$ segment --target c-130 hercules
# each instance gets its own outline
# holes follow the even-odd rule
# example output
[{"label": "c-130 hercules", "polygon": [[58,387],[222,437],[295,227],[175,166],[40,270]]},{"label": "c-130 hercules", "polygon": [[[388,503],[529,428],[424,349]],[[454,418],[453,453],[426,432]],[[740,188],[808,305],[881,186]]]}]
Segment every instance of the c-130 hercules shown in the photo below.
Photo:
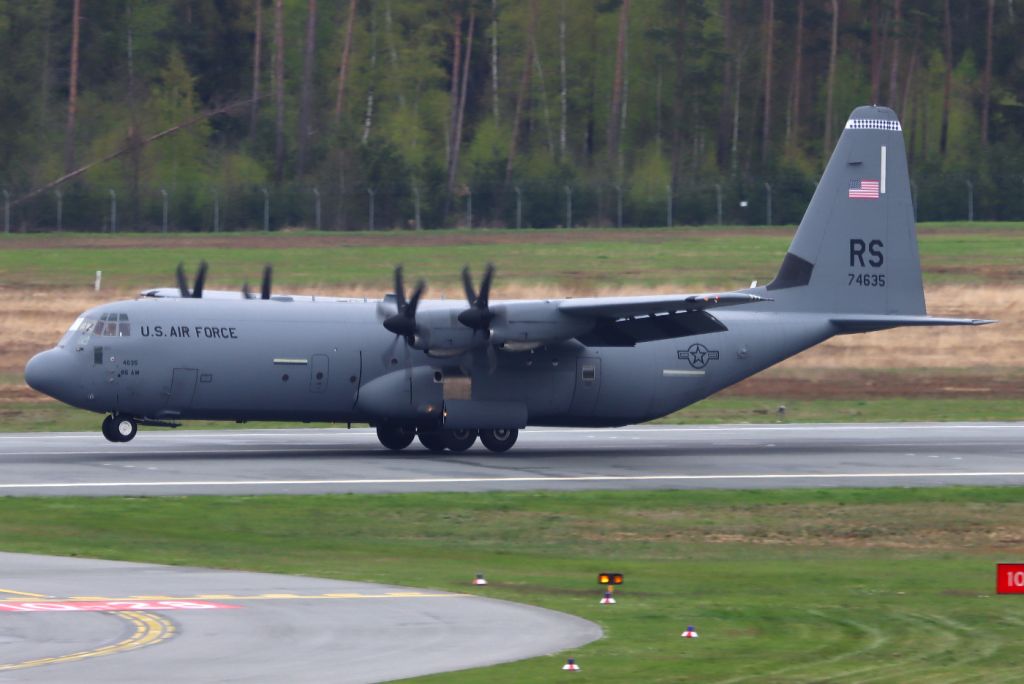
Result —
[{"label": "c-130 hercules", "polygon": [[489,267],[477,292],[467,270],[462,273],[468,303],[422,300],[423,282],[406,298],[400,268],[395,271],[395,292],[379,301],[271,295],[269,268],[259,298],[248,293],[204,292],[205,263],[190,291],[179,265],[177,290],[150,290],[137,300],[105,304],[83,313],[55,348],[36,355],[25,368],[28,385],[76,407],[107,414],[101,429],[111,442],[128,442],[140,425],[173,426],[187,419],[364,422],[375,426],[381,443],[391,450],[404,449],[416,438],[430,451],[465,451],[479,438],[493,452],[509,450],[525,425],[616,426],[653,420],[691,404],[833,336],[909,326],[978,325],[991,321],[929,317],[926,313],[902,129],[893,110],[870,105],[853,111],[777,274],[769,285],[725,293],[490,302],[493,269]]}]

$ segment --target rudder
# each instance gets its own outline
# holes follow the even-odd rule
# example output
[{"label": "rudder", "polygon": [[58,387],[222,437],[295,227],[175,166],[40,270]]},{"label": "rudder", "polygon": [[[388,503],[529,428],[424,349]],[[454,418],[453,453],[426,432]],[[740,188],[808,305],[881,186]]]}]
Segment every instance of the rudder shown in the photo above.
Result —
[{"label": "rudder", "polygon": [[884,107],[866,106],[855,109],[849,118],[775,279],[766,288],[782,310],[914,315],[926,314],[909,176],[901,125],[894,111]]}]

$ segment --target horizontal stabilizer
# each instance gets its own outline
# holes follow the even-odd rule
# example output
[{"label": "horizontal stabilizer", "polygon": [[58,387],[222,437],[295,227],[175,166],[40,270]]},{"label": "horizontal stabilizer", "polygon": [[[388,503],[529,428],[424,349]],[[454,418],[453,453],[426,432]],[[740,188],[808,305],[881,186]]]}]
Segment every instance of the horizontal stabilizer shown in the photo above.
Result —
[{"label": "horizontal stabilizer", "polygon": [[948,318],[925,316],[874,315],[841,315],[832,317],[830,321],[838,328],[840,333],[854,333],[867,332],[907,326],[976,326],[990,324],[997,321],[982,319]]}]

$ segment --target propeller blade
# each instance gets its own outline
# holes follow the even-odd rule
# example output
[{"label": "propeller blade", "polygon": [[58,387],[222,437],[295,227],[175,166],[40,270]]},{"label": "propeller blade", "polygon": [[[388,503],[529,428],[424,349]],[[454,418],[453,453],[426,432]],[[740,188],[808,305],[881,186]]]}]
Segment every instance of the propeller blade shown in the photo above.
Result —
[{"label": "propeller blade", "polygon": [[465,266],[462,271],[462,281],[466,297],[468,303],[472,306],[476,300],[476,294],[474,290],[469,267]]},{"label": "propeller blade", "polygon": [[247,281],[243,283],[242,292],[243,298],[248,300],[254,298],[249,288],[250,287]]},{"label": "propeller blade", "polygon": [[494,344],[488,344],[487,349],[488,369],[489,375],[493,375],[498,366],[497,350]]},{"label": "propeller blade", "polygon": [[407,312],[405,315],[411,319],[414,319],[417,308],[421,297],[426,287],[425,281],[419,280],[411,298],[408,303],[406,308]]},{"label": "propeller blade", "polygon": [[182,298],[187,298],[192,297],[188,287],[183,265],[182,263],[179,263],[175,272],[177,283]]},{"label": "propeller blade", "polygon": [[207,262],[204,260],[200,262],[199,268],[197,273],[193,290],[191,294],[192,298],[202,298],[208,266]]},{"label": "propeller blade", "polygon": [[476,302],[477,306],[482,309],[487,309],[489,302],[489,295],[493,278],[495,271],[494,265],[488,262],[481,284],[480,292]]},{"label": "propeller blade", "polygon": [[268,264],[264,267],[261,285],[261,299],[265,300],[269,300],[271,297],[272,273],[272,265]]},{"label": "propeller blade", "polygon": [[398,311],[401,312],[404,310],[406,303],[404,285],[403,270],[401,265],[395,267],[394,276],[394,292]]}]

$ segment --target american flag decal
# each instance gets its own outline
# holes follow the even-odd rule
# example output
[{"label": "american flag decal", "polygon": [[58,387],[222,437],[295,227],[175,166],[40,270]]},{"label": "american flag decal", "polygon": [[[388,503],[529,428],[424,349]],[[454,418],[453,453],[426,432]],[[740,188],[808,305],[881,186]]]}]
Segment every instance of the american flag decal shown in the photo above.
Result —
[{"label": "american flag decal", "polygon": [[850,181],[848,193],[848,198],[869,199],[879,199],[880,195],[880,184],[878,180],[864,180],[858,179]]}]

